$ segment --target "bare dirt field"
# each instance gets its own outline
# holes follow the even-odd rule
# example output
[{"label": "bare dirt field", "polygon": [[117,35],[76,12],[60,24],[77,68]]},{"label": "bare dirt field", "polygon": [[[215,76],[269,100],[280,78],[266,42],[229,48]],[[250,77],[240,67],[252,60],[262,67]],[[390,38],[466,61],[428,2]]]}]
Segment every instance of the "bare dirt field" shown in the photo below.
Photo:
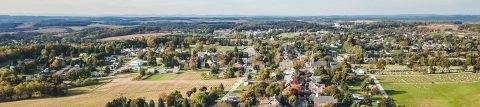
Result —
[{"label": "bare dirt field", "polygon": [[0,107],[104,107],[107,102],[113,99],[122,96],[129,98],[145,97],[148,101],[153,98],[155,102],[161,93],[169,93],[175,90],[179,90],[185,97],[185,92],[189,90],[194,87],[200,88],[202,86],[217,86],[222,82],[226,88],[226,89],[230,89],[234,83],[239,79],[237,78],[232,79],[214,80],[201,80],[199,74],[195,72],[187,72],[180,76],[171,80],[147,81],[133,81],[132,78],[136,75],[130,74],[119,75],[121,76],[114,79],[104,85],[98,87],[98,88],[86,93],[81,94],[62,97],[46,98],[26,100],[11,102],[0,103]]},{"label": "bare dirt field", "polygon": [[169,33],[150,33],[148,34],[137,34],[133,35],[117,36],[111,37],[100,39],[100,41],[107,41],[120,40],[131,39],[135,38],[144,37],[146,38],[147,37],[153,36],[154,37],[166,35]]}]

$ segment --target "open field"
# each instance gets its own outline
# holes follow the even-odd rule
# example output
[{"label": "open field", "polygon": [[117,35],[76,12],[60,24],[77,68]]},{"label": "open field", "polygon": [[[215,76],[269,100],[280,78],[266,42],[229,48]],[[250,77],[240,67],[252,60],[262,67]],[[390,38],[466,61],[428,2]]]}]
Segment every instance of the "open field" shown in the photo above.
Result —
[{"label": "open field", "polygon": [[472,83],[456,83],[434,84],[389,84],[391,83],[382,84],[387,93],[393,98],[395,99],[396,103],[400,105],[404,105],[407,107],[474,107],[480,104],[477,100],[480,99],[480,82],[476,82]]},{"label": "open field", "polygon": [[11,102],[0,103],[0,107],[65,107],[65,106],[72,107],[103,107],[109,101],[113,99],[118,97],[123,96],[131,98],[142,97],[146,98],[148,102],[148,100],[152,99],[156,100],[158,98],[160,93],[169,93],[174,90],[179,90],[183,95],[187,91],[194,87],[198,88],[202,86],[217,86],[221,83],[223,83],[226,89],[230,89],[234,83],[238,80],[238,78],[217,80],[202,80],[196,77],[191,76],[198,76],[194,73],[186,73],[171,80],[145,81],[135,81],[131,80],[137,75],[135,74],[126,74],[118,75],[119,77],[114,79],[110,82],[104,85],[98,87],[97,89],[89,91],[92,88],[78,89],[74,92],[81,93],[81,94],[59,97],[52,98],[34,99]]},{"label": "open field", "polygon": [[100,39],[100,41],[105,41],[120,40],[132,39],[135,38],[144,37],[146,38],[151,36],[156,37],[166,35],[166,33],[150,33],[148,34],[136,34],[132,35],[118,36],[111,37]]},{"label": "open field", "polygon": [[294,33],[284,33],[277,35],[282,38],[291,38],[295,37]]},{"label": "open field", "polygon": [[422,84],[441,83],[449,83],[468,82],[480,82],[480,73],[453,73],[451,74],[440,74],[420,75],[378,75],[376,76],[378,80],[379,80],[383,83],[405,84]]},{"label": "open field", "polygon": [[480,104],[476,99],[480,99],[480,78],[480,74],[476,73],[456,73],[454,74],[442,74],[420,75],[403,75],[389,76],[377,75],[376,77],[381,81],[382,85],[385,90],[391,97],[395,99],[396,103],[400,105],[404,105],[408,107],[473,107]]},{"label": "open field", "polygon": [[181,72],[177,73],[172,73],[164,74],[160,73],[154,74],[150,76],[149,77],[144,79],[145,80],[169,80],[173,79],[182,74]]},{"label": "open field", "polygon": [[[233,51],[235,47],[236,46],[215,46],[217,47],[217,51],[220,52]],[[245,46],[237,46],[238,50],[241,51],[247,47]]]},{"label": "open field", "polygon": [[459,26],[458,25],[444,24],[430,24],[426,25],[416,26],[419,28],[424,28],[434,30],[441,30],[443,31],[449,29],[454,30],[458,30]]}]

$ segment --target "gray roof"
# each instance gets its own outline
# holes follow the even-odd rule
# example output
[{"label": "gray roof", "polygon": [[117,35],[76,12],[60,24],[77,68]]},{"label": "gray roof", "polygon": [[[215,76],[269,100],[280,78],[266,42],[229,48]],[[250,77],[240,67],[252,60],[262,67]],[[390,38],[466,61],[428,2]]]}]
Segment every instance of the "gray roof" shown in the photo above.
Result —
[{"label": "gray roof", "polygon": [[327,61],[317,61],[313,63],[312,66],[313,67],[320,67],[324,66],[324,67],[328,66],[328,65]]},{"label": "gray roof", "polygon": [[329,103],[337,103],[337,100],[332,96],[318,96],[318,97],[314,95],[311,95],[312,98],[313,96],[313,102],[316,103],[324,104]]},{"label": "gray roof", "polygon": [[280,68],[281,67],[293,67],[293,62],[290,60],[285,60],[279,63]]}]

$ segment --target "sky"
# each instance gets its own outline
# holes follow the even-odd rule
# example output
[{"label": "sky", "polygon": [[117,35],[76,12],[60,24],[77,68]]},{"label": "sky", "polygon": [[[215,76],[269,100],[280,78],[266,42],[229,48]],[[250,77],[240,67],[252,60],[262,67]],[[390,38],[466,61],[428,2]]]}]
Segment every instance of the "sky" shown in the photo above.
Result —
[{"label": "sky", "polygon": [[428,14],[451,15],[456,15],[460,14],[467,15],[480,15],[480,0],[0,0],[0,14],[5,15],[55,15],[78,16],[104,16],[127,15],[218,15],[249,15],[272,16],[317,16],[340,15],[386,15],[409,14]]}]

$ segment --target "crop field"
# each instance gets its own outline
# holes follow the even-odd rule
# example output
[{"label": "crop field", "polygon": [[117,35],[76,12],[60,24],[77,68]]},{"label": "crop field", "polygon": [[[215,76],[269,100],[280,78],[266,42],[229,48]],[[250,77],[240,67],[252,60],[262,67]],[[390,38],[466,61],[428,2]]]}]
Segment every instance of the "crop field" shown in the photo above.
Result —
[{"label": "crop field", "polygon": [[111,82],[105,84],[93,89],[91,88],[81,88],[73,90],[74,89],[69,90],[70,92],[74,91],[75,94],[67,96],[61,97],[57,97],[36,99],[32,99],[12,102],[0,103],[0,107],[13,107],[11,106],[20,107],[66,107],[64,106],[73,107],[104,107],[107,102],[112,100],[118,97],[123,96],[131,98],[142,97],[146,98],[148,102],[148,100],[153,99],[156,101],[160,93],[169,93],[174,90],[178,90],[185,96],[185,92],[195,87],[198,88],[204,86],[210,87],[211,86],[217,86],[222,83],[225,87],[225,89],[230,89],[237,80],[238,82],[238,78],[217,80],[202,80],[200,75],[196,74],[196,72],[190,73],[185,73],[173,79],[169,80],[145,81],[134,81],[133,79],[137,74],[125,74],[119,75],[120,77],[111,80]]},{"label": "crop field", "polygon": [[409,107],[475,107],[475,105],[480,105],[480,102],[475,100],[480,99],[480,78],[480,74],[470,73],[457,73],[455,74],[444,74],[422,75],[414,75],[392,76],[377,76],[386,92],[394,99],[397,104],[402,105]]},{"label": "crop field", "polygon": [[174,73],[164,74],[160,73],[154,74],[144,79],[145,80],[169,80],[173,79],[182,74],[182,72],[178,72],[180,73]]},{"label": "crop field", "polygon": [[435,30],[444,30],[449,29],[454,30],[458,30],[459,26],[458,25],[442,24],[430,24],[428,25],[422,25],[417,27],[419,28],[423,28]]},{"label": "crop field", "polygon": [[153,37],[157,37],[162,36],[167,34],[165,33],[152,33],[148,34],[139,34],[129,35],[119,36],[109,37],[101,39],[99,40],[102,41],[106,41],[121,40],[131,39],[135,38],[144,37],[146,38],[151,36]]}]

